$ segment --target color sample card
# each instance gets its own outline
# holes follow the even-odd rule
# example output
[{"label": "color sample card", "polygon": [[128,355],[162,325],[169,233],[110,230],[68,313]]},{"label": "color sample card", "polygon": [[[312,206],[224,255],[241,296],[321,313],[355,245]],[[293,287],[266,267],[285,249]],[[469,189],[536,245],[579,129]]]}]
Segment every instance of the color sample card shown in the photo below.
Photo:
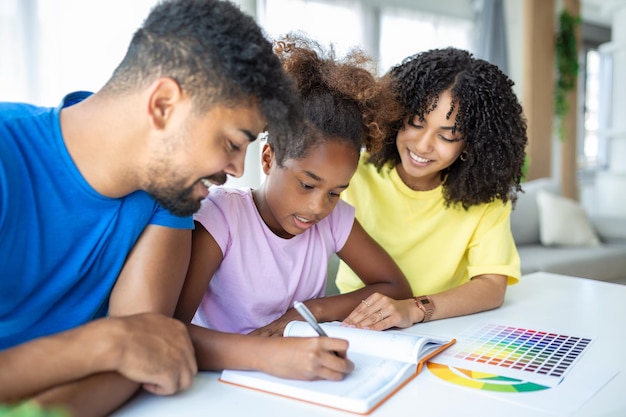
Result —
[{"label": "color sample card", "polygon": [[437,363],[452,366],[460,369],[511,378],[551,387],[560,383],[579,358],[591,344],[593,338],[507,325],[487,323],[471,329],[468,333],[458,337],[457,343],[435,359]]}]

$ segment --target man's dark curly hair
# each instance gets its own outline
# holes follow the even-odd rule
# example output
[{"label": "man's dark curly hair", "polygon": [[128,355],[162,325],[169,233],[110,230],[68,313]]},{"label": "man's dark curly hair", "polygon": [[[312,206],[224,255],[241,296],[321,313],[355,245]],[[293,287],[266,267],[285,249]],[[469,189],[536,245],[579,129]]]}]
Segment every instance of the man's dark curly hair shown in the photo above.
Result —
[{"label": "man's dark curly hair", "polygon": [[134,35],[123,59],[102,91],[119,94],[145,87],[160,77],[172,77],[192,99],[195,112],[205,113],[214,105],[233,106],[248,102],[258,104],[270,130],[279,135],[286,135],[287,139],[300,136],[302,127],[301,109],[299,98],[290,79],[285,73],[277,56],[273,53],[272,44],[264,35],[254,20],[229,1],[217,0],[165,0],[156,5]]},{"label": "man's dark curly hair", "polygon": [[417,117],[421,120],[436,107],[441,93],[450,90],[452,98],[452,107],[449,114],[458,107],[454,128],[461,134],[466,146],[465,161],[458,159],[448,168],[441,173],[447,207],[459,203],[466,209],[471,206],[498,200],[515,203],[520,186],[527,142],[526,121],[520,104],[512,89],[513,83],[497,66],[476,58],[469,52],[454,48],[428,50],[406,58],[402,63],[392,68],[385,77],[405,111],[400,118],[395,120],[392,134],[387,137],[381,151],[371,154],[369,159],[379,170],[388,163],[395,167],[401,160],[396,144],[396,136],[408,118]]},{"label": "man's dark curly hair", "polygon": [[286,159],[303,159],[313,147],[330,140],[339,140],[352,145],[358,156],[362,148],[376,152],[380,147],[400,109],[391,90],[377,79],[372,59],[360,50],[354,48],[343,59],[338,59],[332,46],[325,48],[302,33],[292,32],[274,42],[274,50],[280,59],[286,72],[292,77],[301,96],[304,117],[309,126],[308,132],[288,142],[270,134],[267,142],[272,146],[277,164],[281,166]]}]

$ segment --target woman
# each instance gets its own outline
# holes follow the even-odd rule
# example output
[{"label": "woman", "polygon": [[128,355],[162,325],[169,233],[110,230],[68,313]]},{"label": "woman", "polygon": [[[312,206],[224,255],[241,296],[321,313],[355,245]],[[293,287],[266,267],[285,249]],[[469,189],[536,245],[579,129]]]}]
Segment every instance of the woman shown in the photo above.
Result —
[{"label": "woman", "polygon": [[[520,262],[510,229],[510,212],[520,186],[527,139],[526,124],[521,107],[512,89],[513,82],[494,65],[473,57],[469,52],[453,48],[429,50],[407,58],[386,76],[404,111],[381,150],[361,157],[358,170],[342,197],[356,208],[356,217],[366,230],[389,252],[409,280],[415,297],[399,301],[376,293],[365,299],[345,320],[345,324],[376,329],[408,326],[420,322],[474,313],[499,307],[503,302],[507,285],[516,283],[520,276]],[[363,285],[350,268],[341,262],[336,283],[341,292],[353,291]]]}]

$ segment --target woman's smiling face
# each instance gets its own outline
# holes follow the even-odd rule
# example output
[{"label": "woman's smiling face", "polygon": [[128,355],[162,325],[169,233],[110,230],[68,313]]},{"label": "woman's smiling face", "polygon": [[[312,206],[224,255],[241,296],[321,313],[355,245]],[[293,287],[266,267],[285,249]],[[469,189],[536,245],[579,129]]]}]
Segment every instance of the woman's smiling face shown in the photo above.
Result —
[{"label": "woman's smiling face", "polygon": [[415,190],[429,190],[439,185],[441,181],[440,172],[454,163],[464,149],[465,144],[460,134],[455,128],[455,120],[458,110],[458,104],[448,117],[452,102],[450,91],[445,91],[440,95],[437,107],[429,113],[424,115],[424,121],[420,121],[418,117],[406,120],[404,126],[397,134],[396,143],[401,161],[397,168],[401,178],[409,187]]}]

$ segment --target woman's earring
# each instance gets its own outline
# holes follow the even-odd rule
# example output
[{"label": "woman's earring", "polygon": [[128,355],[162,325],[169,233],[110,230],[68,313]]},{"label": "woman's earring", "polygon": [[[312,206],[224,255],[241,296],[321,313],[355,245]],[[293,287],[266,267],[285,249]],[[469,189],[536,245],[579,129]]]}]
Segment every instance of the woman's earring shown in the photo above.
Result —
[{"label": "woman's earring", "polygon": [[468,151],[464,151],[460,154],[459,159],[463,162],[467,160]]}]

